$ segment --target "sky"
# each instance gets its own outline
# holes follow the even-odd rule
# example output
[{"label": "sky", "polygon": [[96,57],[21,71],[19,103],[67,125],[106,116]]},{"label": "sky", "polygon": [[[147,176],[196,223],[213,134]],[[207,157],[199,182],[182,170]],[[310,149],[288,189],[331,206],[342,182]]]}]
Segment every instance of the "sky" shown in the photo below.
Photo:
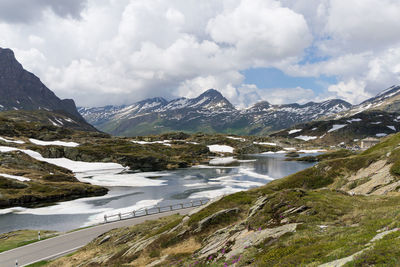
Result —
[{"label": "sky", "polygon": [[262,100],[275,104],[315,101],[337,98],[356,104],[395,84],[400,84],[400,1],[395,0],[159,0],[0,0],[0,47],[11,48],[24,67],[35,74],[61,98],[73,98],[79,106],[96,106],[129,104],[150,97],[162,97],[169,99],[180,97],[195,97],[211,87],[217,89],[235,105],[244,108]]}]

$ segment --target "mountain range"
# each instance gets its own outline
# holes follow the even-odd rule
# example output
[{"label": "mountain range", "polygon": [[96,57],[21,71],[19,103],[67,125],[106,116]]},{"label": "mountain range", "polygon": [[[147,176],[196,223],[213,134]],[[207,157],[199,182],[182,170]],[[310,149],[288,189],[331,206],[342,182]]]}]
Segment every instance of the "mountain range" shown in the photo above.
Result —
[{"label": "mountain range", "polygon": [[400,86],[392,86],[373,97],[345,111],[329,116],[325,117],[320,120],[312,121],[295,125],[290,128],[272,134],[273,137],[280,137],[300,140],[319,145],[335,145],[340,144],[353,146],[358,144],[361,139],[368,137],[380,138],[400,131]]},{"label": "mountain range", "polygon": [[[346,118],[355,119],[358,114],[368,114],[362,116],[364,120],[370,122],[368,129],[360,130],[362,123],[353,123],[349,126],[325,136],[342,135],[343,130],[361,133],[356,135],[345,134],[350,138],[357,138],[367,134],[390,134],[393,128],[397,130],[400,126],[396,120],[400,111],[400,86],[393,86],[357,105],[352,105],[344,100],[334,99],[318,103],[312,102],[304,104],[294,104],[273,105],[266,101],[259,102],[246,109],[238,109],[227,100],[221,93],[214,89],[210,89],[195,98],[179,98],[169,101],[161,97],[151,98],[140,101],[130,105],[97,107],[93,108],[81,107],[77,109],[72,99],[60,99],[33,74],[24,69],[22,65],[17,61],[12,50],[0,48],[0,109],[3,115],[15,120],[21,120],[34,121],[59,127],[64,127],[95,132],[93,125],[100,130],[118,136],[133,136],[164,133],[174,131],[214,133],[224,133],[242,135],[264,135],[279,132],[279,136],[295,137],[315,128],[320,130],[309,134],[314,134],[318,132],[323,136],[325,130],[334,125],[348,124]],[[293,127],[305,129],[303,133],[291,134],[279,131]],[[378,121],[377,116],[384,117],[386,123],[383,128],[375,125],[373,120]],[[326,121],[325,125],[319,121]],[[355,130],[353,125],[358,125]],[[380,111],[374,113],[368,111]]]},{"label": "mountain range", "polygon": [[353,106],[349,103],[339,99],[328,100],[320,103],[310,102],[303,105],[298,104],[272,105],[266,101],[260,102],[247,109],[241,110],[236,108],[218,91],[214,89],[209,89],[196,98],[180,98],[168,101],[160,97],[147,99],[130,105],[116,106],[110,106],[91,108],[79,107],[78,110],[85,119],[100,130],[116,135],[129,136],[155,134],[174,131],[218,133],[228,133],[242,135],[254,135],[265,134],[292,126],[299,123],[306,122],[332,115],[348,110]]}]

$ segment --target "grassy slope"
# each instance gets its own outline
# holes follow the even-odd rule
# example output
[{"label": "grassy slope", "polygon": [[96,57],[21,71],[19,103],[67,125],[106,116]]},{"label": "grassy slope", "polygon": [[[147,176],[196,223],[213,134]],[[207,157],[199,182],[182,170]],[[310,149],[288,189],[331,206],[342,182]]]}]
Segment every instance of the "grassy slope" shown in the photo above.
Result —
[{"label": "grassy slope", "polygon": [[[335,189],[345,176],[358,170],[385,156],[398,165],[399,158],[396,149],[400,142],[400,134],[387,138],[380,144],[358,155],[352,155],[341,158],[341,153],[331,157],[314,167],[268,184],[259,188],[227,196],[188,218],[171,231],[167,230],[176,226],[176,218],[169,218],[129,228],[115,230],[105,235],[112,235],[110,240],[99,245],[101,237],[72,256],[54,262],[49,266],[57,266],[61,263],[67,267],[82,263],[92,266],[120,266],[128,263],[137,266],[143,266],[161,257],[165,260],[157,266],[186,266],[197,263],[204,267],[210,261],[201,257],[198,251],[208,245],[213,238],[218,238],[217,231],[234,233],[243,228],[258,229],[274,228],[289,223],[299,223],[296,232],[288,233],[277,239],[269,238],[257,246],[249,246],[241,254],[236,266],[314,266],[352,255],[366,247],[379,230],[400,227],[400,194],[394,193],[384,196],[353,196]],[[347,266],[369,266],[373,265],[392,266],[398,265],[400,261],[399,244],[400,230],[374,243],[373,248],[367,250]],[[220,217],[199,232],[195,230],[201,220],[219,211],[236,207],[241,211],[234,215]],[[212,266],[232,265],[232,260],[223,257],[231,248],[233,243],[227,242],[213,256]],[[149,245],[133,254],[126,253],[140,239],[151,237],[155,238]],[[249,208],[261,197],[268,197],[268,202],[253,216],[249,217]],[[303,207],[302,212],[287,212],[294,207]],[[154,232],[149,234],[145,228],[151,226]],[[120,242],[124,237],[126,242]]]},{"label": "grassy slope", "polygon": [[[20,231],[16,231],[3,234],[0,234],[0,252],[1,252],[12,249],[32,243],[37,242],[38,240],[38,231],[36,230],[18,230]],[[41,240],[57,235],[57,233],[52,231],[43,231],[42,229],[41,234]]]}]

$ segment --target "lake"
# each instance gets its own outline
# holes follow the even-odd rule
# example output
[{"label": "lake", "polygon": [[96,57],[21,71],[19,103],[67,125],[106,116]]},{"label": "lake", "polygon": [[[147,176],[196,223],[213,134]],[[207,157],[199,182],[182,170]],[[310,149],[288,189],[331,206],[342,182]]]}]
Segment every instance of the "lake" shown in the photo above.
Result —
[{"label": "lake", "polygon": [[99,197],[84,198],[70,201],[62,202],[49,206],[37,208],[24,208],[20,207],[0,210],[0,233],[23,229],[41,229],[61,231],[66,231],[95,224],[103,221],[104,214],[115,214],[119,212],[126,212],[136,210],[140,208],[160,205],[161,206],[198,199],[213,198],[225,194],[237,192],[264,185],[272,180],[281,178],[314,165],[315,163],[291,161],[284,161],[284,154],[259,154],[249,156],[239,162],[238,166],[227,167],[207,166],[200,166],[191,168],[168,171],[145,173],[120,172],[116,173],[112,169],[94,173],[78,173],[77,177],[81,180],[90,182],[108,187],[110,191],[107,195]]}]

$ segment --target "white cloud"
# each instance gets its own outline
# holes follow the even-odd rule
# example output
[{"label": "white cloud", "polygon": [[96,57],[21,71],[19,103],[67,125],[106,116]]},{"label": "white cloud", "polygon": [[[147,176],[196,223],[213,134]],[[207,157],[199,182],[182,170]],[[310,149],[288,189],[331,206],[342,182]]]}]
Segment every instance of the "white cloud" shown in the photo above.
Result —
[{"label": "white cloud", "polygon": [[[79,105],[97,106],[101,105],[130,103],[147,97],[162,96],[169,98],[180,96],[193,97],[209,88],[219,89],[231,102],[243,107],[262,99],[275,103],[302,102],[330,97],[342,97],[354,103],[358,102],[393,84],[400,83],[400,4],[398,0],[225,0],[221,1],[171,0],[86,0],[61,1],[37,0],[35,7],[16,10],[22,5],[20,0],[5,0],[0,5],[0,46],[12,48],[25,67],[36,74],[60,97],[75,99]],[[246,83],[241,70],[259,67],[277,67],[290,76],[313,77],[334,76],[338,83],[325,86],[325,91],[317,93],[305,88],[285,88],[265,89]],[[309,54],[325,59],[318,61],[305,59],[306,63],[299,64]]]},{"label": "white cloud", "polygon": [[287,8],[282,7],[279,2],[268,0],[242,0],[239,5],[232,9],[228,9],[209,21],[207,29],[213,40],[219,43],[226,44],[232,48],[225,51],[230,57],[236,57],[242,67],[247,66],[266,66],[271,65],[271,61],[280,60],[290,57],[297,57],[301,56],[304,49],[309,46],[312,37],[309,32],[307,24],[303,16]]},{"label": "white cloud", "polygon": [[33,71],[60,97],[74,98],[79,105],[97,105],[129,103],[146,97],[159,96],[171,97],[182,96],[194,96],[209,88],[216,88],[229,98],[234,98],[237,88],[243,87],[243,76],[238,72],[250,67],[270,66],[300,58],[305,48],[309,45],[311,38],[306,22],[302,15],[282,6],[278,1],[247,0],[205,1],[151,1],[143,0],[127,1],[89,0],[85,8],[79,10],[79,19],[59,15],[55,12],[45,12],[35,26],[28,24],[0,24],[0,34],[6,37],[3,45],[14,49],[17,57],[27,69]]},{"label": "white cloud", "polygon": [[351,51],[358,51],[368,49],[375,49],[384,47],[400,41],[400,2],[396,0],[352,0],[348,1],[336,0],[331,0],[328,9],[328,15],[326,27],[326,32],[332,39],[330,43],[336,46],[336,49],[341,49],[337,52],[342,54],[344,49]]},{"label": "white cloud", "polygon": [[282,88],[264,89],[259,92],[263,99],[268,101],[273,104],[299,103],[303,104],[317,98],[315,94],[312,89],[307,89],[299,87],[295,88]]},{"label": "white cloud", "polygon": [[85,7],[86,3],[86,0],[70,0],[66,1],[62,0],[33,0],[29,1],[21,0],[2,0],[0,3],[0,21],[5,21],[11,23],[30,23],[35,22],[39,20],[44,16],[46,12],[51,12],[58,16],[71,18],[76,19],[80,19],[80,14]]},{"label": "white cloud", "polygon": [[[362,81],[359,81],[352,79],[346,82],[342,81],[335,85],[331,85],[328,89],[329,92],[333,92],[340,97],[344,99],[346,99],[352,103],[358,103],[367,98],[372,96],[370,95],[365,92],[366,82]],[[357,92],[357,94],[354,93]]]}]

